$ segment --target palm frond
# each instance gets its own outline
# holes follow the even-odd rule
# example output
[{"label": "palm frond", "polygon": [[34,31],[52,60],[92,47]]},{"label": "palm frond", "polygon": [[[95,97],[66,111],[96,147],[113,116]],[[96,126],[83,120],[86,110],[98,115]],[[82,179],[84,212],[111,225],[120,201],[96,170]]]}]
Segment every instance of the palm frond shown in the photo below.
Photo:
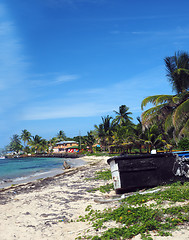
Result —
[{"label": "palm frond", "polygon": [[189,119],[188,119],[181,130],[180,130],[179,135],[180,139],[183,135],[185,137],[189,137]]},{"label": "palm frond", "polygon": [[168,132],[173,126],[173,113],[171,112],[167,117],[164,124],[165,131]]},{"label": "palm frond", "polygon": [[166,57],[164,60],[167,73],[166,75],[168,78],[168,79],[172,84],[172,75],[176,69],[175,56],[171,57]]},{"label": "palm frond", "polygon": [[156,100],[156,105],[160,104],[173,102],[173,100],[174,96],[172,95],[160,95]]},{"label": "palm frond", "polygon": [[176,108],[173,119],[173,123],[175,127],[175,128],[179,129],[178,128],[183,125],[183,123],[187,121],[189,118],[189,99],[185,101]]},{"label": "palm frond", "polygon": [[155,115],[159,115],[163,109],[164,108],[166,107],[166,104],[161,104],[161,105],[153,107],[147,110],[142,113],[142,122],[147,118],[148,118]]},{"label": "palm frond", "polygon": [[151,103],[156,106],[160,104],[166,103],[173,102],[173,97],[175,96],[171,95],[153,95],[155,96],[150,96],[144,99],[141,104],[141,109],[143,110],[145,106],[149,103]]},{"label": "palm frond", "polygon": [[189,88],[189,71],[188,73],[189,67],[189,55],[187,52],[183,52],[177,51],[174,56],[170,57],[167,57],[164,59],[167,72],[167,75],[168,79],[172,85],[172,89],[178,93],[179,93]]},{"label": "palm frond", "polygon": [[153,103],[151,104],[156,105],[156,99],[162,95],[153,95],[155,96],[150,96],[145,98],[142,102],[141,104],[141,108],[143,111],[143,108],[149,103]]},{"label": "palm frond", "polygon": [[172,99],[173,103],[177,104],[178,102],[179,104],[180,99],[181,98],[177,95],[175,95],[175,97],[174,95]]},{"label": "palm frond", "polygon": [[147,128],[151,125],[157,121],[157,118],[159,114],[160,110],[162,106],[161,105],[157,107],[153,107],[149,109],[142,113],[142,116],[141,116],[143,128]]}]

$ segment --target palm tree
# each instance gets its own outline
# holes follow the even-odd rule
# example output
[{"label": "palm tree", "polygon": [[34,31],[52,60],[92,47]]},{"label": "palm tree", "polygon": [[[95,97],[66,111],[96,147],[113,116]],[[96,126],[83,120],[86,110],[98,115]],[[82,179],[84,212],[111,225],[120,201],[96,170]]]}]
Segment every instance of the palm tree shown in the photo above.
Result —
[{"label": "palm tree", "polygon": [[150,152],[153,148],[157,149],[158,147],[162,147],[164,146],[166,142],[163,137],[163,133],[162,135],[161,132],[158,126],[159,125],[152,125],[151,127],[145,130],[143,140],[144,138],[144,145],[146,145],[147,151],[148,152]]},{"label": "palm tree", "polygon": [[167,57],[164,59],[167,72],[167,75],[168,79],[172,85],[174,92],[175,90],[177,94],[181,93],[189,88],[189,54],[185,52],[176,52],[174,56],[168,57]]},{"label": "palm tree", "polygon": [[103,127],[105,135],[105,139],[108,145],[108,149],[110,150],[109,147],[113,140],[113,137],[116,124],[112,119],[114,119],[111,116],[107,115],[106,117],[102,117]]},{"label": "palm tree", "polygon": [[21,149],[22,151],[23,145],[22,147],[19,135],[16,134],[15,133],[11,139],[11,141],[9,145],[8,147],[7,145],[7,150],[10,151],[15,151],[17,154]]},{"label": "palm tree", "polygon": [[30,141],[31,139],[31,133],[25,129],[23,131],[22,129],[21,140],[22,140],[24,141],[24,145],[25,147],[25,143]]},{"label": "palm tree", "polygon": [[105,151],[106,145],[106,140],[104,128],[103,124],[102,123],[98,125],[94,125],[95,128],[94,133],[95,136],[97,140],[98,142],[99,140],[100,146],[101,144],[104,149]]},{"label": "palm tree", "polygon": [[172,129],[174,138],[176,142],[184,136],[189,136],[189,94],[188,90],[189,84],[189,73],[188,75],[189,67],[189,57],[187,53],[178,53],[174,56],[165,58],[165,62],[168,73],[167,75],[172,84],[172,89],[178,93],[175,95],[157,95],[148,97],[143,100],[141,106],[142,110],[149,103],[151,103],[155,106],[147,110],[142,113],[142,123],[145,128],[157,123],[161,126],[162,133],[165,129],[166,133]]},{"label": "palm tree", "polygon": [[43,152],[48,152],[49,150],[49,145],[47,140],[45,139],[41,139],[41,140],[38,147],[38,151]]},{"label": "palm tree", "polygon": [[57,135],[58,141],[62,141],[66,139],[66,136],[63,130],[60,130]]},{"label": "palm tree", "polygon": [[88,145],[91,152],[92,154],[93,150],[92,147],[95,141],[94,134],[93,136],[92,131],[88,132],[87,131],[86,141],[87,147]]},{"label": "palm tree", "polygon": [[143,129],[142,124],[140,117],[137,117],[137,119],[138,123],[133,127],[133,135],[135,147],[137,147],[139,150],[141,154],[142,152],[142,146],[144,145],[145,139],[144,141],[145,135],[142,129]]},{"label": "palm tree", "polygon": [[58,141],[56,137],[54,137],[50,139],[48,143],[49,145],[49,151],[53,152],[53,148],[56,144]]},{"label": "palm tree", "polygon": [[133,113],[127,111],[130,110],[128,109],[130,108],[125,105],[121,105],[119,108],[119,112],[118,112],[114,110],[114,112],[118,115],[115,117],[115,121],[117,124],[124,125],[129,124],[131,123],[131,119],[132,120],[134,119],[128,115],[130,115]]},{"label": "palm tree", "polygon": [[148,97],[142,101],[141,107],[142,109],[148,104],[146,103],[151,103],[155,106],[147,110],[142,113],[142,121],[144,128],[148,127],[153,124],[158,123],[162,128],[162,133],[164,129],[167,133],[171,128],[173,131],[173,135],[176,142],[182,137],[185,136],[189,136],[189,92],[185,92],[175,95],[160,95],[152,96]]},{"label": "palm tree", "polygon": [[100,139],[101,143],[103,146],[104,150],[106,150],[108,144],[108,148],[113,141],[113,137],[116,124],[112,117],[108,115],[106,117],[102,117],[102,122],[99,126],[95,125],[94,127],[96,128],[97,135]]},{"label": "palm tree", "polygon": [[33,141],[32,139],[29,143],[33,148],[34,150],[35,148],[35,152],[39,152],[40,150],[40,146],[41,148],[40,144],[41,146],[42,137],[41,137],[37,135],[33,136]]}]

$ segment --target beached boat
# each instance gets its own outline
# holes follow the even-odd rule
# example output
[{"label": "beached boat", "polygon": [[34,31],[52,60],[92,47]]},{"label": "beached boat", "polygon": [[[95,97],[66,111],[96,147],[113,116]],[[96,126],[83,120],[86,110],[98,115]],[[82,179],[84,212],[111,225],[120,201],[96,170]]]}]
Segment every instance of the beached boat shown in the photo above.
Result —
[{"label": "beached boat", "polygon": [[179,158],[178,154],[172,153],[159,153],[157,154],[150,154],[128,155],[124,155],[111,158],[107,160],[109,165],[110,165],[112,177],[114,185],[114,189],[115,189],[117,193],[122,193],[131,191],[139,189],[148,188],[171,183],[178,181],[184,182],[185,181],[189,181],[189,159],[183,156]]},{"label": "beached boat", "polygon": [[189,158],[189,151],[174,151],[176,152],[172,152],[178,155],[180,157],[184,156],[185,158]]}]

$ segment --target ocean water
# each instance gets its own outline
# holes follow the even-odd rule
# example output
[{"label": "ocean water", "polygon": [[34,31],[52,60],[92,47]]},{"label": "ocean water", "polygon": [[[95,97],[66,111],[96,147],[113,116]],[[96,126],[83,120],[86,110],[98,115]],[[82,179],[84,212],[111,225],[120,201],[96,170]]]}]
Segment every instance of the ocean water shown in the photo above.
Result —
[{"label": "ocean water", "polygon": [[15,158],[13,159],[0,159],[0,188],[4,187],[9,186],[12,184],[16,184],[30,181],[50,176],[54,176],[55,175],[63,172],[63,162],[66,160],[71,167],[81,166],[82,165],[86,164],[86,162],[80,159],[58,158]]}]

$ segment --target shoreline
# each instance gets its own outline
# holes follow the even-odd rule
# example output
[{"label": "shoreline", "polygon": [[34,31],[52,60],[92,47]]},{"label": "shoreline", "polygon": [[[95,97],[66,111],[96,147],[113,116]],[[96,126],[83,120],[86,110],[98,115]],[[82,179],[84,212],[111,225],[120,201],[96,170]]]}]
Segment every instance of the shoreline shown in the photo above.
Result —
[{"label": "shoreline", "polygon": [[[83,160],[83,157],[79,157],[81,158],[66,158],[62,159],[62,166],[60,167],[54,168],[47,170],[43,170],[34,172],[28,175],[22,175],[18,177],[12,178],[8,178],[1,181],[0,182],[0,189],[4,188],[9,187],[12,185],[22,184],[25,183],[30,182],[43,178],[53,177],[64,172],[66,170],[63,168],[63,164],[64,160],[66,160],[72,169],[78,166],[82,166],[87,164],[87,162]],[[37,158],[42,158],[40,157],[34,157]],[[59,158],[58,156],[57,158]]]},{"label": "shoreline", "polygon": [[[95,176],[95,172],[104,169],[110,169],[107,160],[110,157],[83,157],[88,164],[86,165],[66,170],[64,172],[53,177],[49,177],[41,180],[5,188],[0,190],[0,202],[1,206],[0,217],[0,240],[13,240],[17,239],[22,240],[53,240],[51,239],[73,240],[81,234],[83,236],[87,232],[94,236],[96,233],[94,229],[86,222],[77,222],[78,217],[86,214],[85,210],[87,206],[91,205],[94,210],[102,210],[106,208],[112,208],[119,206],[119,202],[107,202],[103,204],[94,200],[100,198],[107,199],[111,199],[116,196],[115,191],[112,191],[104,194],[99,191],[95,192],[88,192],[91,188],[95,188],[112,182],[112,180],[107,180],[87,181],[86,178],[90,178]],[[189,239],[189,228],[186,224],[181,226],[181,231],[173,231],[173,237],[169,236],[169,240],[176,240],[180,239],[185,240]],[[153,240],[162,240],[167,238],[158,236],[154,236]],[[136,236],[132,240],[139,240],[140,236]],[[116,224],[113,222],[107,227],[111,227]]]},{"label": "shoreline", "polygon": [[29,154],[15,155],[7,155],[4,157],[10,159],[19,158],[42,158],[40,157],[47,158],[80,158],[86,156],[80,153],[48,153],[45,154],[35,154],[27,155]]},{"label": "shoreline", "polygon": [[[18,183],[16,183],[12,185],[12,182],[7,182],[7,184],[11,184],[10,185],[3,187],[0,186],[0,193],[7,190],[21,187],[29,185],[43,185],[43,182],[46,182],[56,180],[56,178],[62,177],[65,175],[71,175],[76,173],[81,170],[82,171],[91,166],[98,164],[103,158],[103,160],[107,158],[107,159],[110,157],[104,157],[84,156],[86,157],[77,158],[77,160],[85,161],[87,163],[79,166],[73,167],[72,167],[69,169],[58,169],[61,171],[56,174],[51,175],[44,173],[45,176],[44,177],[36,178],[28,178],[32,181],[24,181],[24,180]],[[100,161],[99,159],[100,157]]]}]

